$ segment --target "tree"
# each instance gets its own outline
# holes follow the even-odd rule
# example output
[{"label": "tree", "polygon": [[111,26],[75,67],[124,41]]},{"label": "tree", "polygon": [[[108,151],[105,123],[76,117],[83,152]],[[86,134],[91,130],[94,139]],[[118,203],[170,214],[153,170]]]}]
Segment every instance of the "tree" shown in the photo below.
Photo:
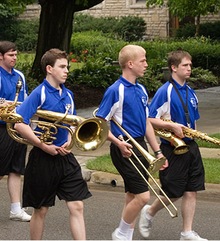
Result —
[{"label": "tree", "polygon": [[[75,12],[87,9],[98,4],[104,0],[40,0],[38,1],[41,6],[40,22],[39,29],[38,40],[35,58],[32,68],[32,77],[40,79],[42,74],[40,63],[42,55],[48,50],[52,48],[58,48],[69,52],[70,43],[72,32],[72,26],[74,14]],[[35,3],[35,0],[0,0],[2,4],[7,4],[8,7],[20,12],[24,11],[27,4]]]},{"label": "tree", "polygon": [[68,52],[69,52],[70,43],[72,32],[72,26],[74,13],[82,10],[87,9],[102,2],[104,0],[39,0],[39,4],[41,5],[41,10],[39,31],[37,47],[36,54],[34,62],[32,69],[33,77],[39,77],[40,72],[40,61],[42,56],[45,52],[51,48],[59,48]]},{"label": "tree", "polygon": [[166,0],[148,0],[146,1],[146,5],[149,9],[150,6],[155,7],[156,5],[161,6],[168,6],[172,16],[177,16],[181,21],[184,17],[189,16],[196,17],[196,31],[195,36],[199,36],[200,17],[201,15],[205,16],[209,13],[213,13],[213,14],[217,13],[220,8],[220,0]]}]

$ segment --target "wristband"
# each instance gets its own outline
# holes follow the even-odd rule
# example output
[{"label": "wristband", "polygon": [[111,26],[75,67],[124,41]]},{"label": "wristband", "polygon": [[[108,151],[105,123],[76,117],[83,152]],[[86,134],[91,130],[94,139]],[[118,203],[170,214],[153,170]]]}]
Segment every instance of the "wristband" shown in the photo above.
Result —
[{"label": "wristband", "polygon": [[162,153],[162,152],[163,151],[159,150],[155,152],[154,151],[155,156],[156,156]]}]

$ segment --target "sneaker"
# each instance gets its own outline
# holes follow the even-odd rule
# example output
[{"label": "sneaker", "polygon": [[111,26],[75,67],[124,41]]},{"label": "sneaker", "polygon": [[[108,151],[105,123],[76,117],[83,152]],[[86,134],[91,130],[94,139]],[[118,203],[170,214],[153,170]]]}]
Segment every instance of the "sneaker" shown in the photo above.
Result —
[{"label": "sneaker", "polygon": [[150,230],[152,226],[152,220],[149,220],[146,216],[147,211],[150,207],[150,205],[145,205],[142,209],[141,211],[139,223],[139,230],[141,234],[144,238],[148,238],[150,234]]},{"label": "sneaker", "polygon": [[31,216],[27,214],[24,210],[25,209],[21,209],[19,212],[15,213],[14,213],[10,211],[10,220],[18,221],[29,222],[31,218]]},{"label": "sneaker", "polygon": [[112,234],[112,240],[128,240],[126,237],[122,238],[124,237],[120,237],[117,235],[118,229],[117,227],[114,232]]},{"label": "sneaker", "polygon": [[187,235],[182,235],[181,233],[180,240],[194,240],[209,241],[206,239],[204,239],[199,236],[195,231],[192,231],[191,233]]}]

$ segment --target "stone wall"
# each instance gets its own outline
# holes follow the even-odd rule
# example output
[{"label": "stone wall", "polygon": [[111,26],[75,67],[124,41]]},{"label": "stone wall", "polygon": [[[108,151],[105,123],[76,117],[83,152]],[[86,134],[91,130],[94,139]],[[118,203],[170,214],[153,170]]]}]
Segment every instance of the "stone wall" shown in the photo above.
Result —
[{"label": "stone wall", "polygon": [[[96,17],[103,17],[112,16],[120,18],[122,16],[128,16],[130,15],[142,17],[146,22],[147,26],[146,35],[146,39],[148,40],[156,38],[165,38],[169,36],[169,10],[167,7],[159,8],[159,7],[147,9],[144,1],[139,0],[104,0],[103,2],[87,10],[81,11],[81,13],[90,14]],[[33,5],[28,5],[25,11],[19,18],[22,19],[28,19],[39,18],[41,9],[39,4],[31,4]],[[220,12],[215,15],[210,14],[201,18],[201,22],[207,22],[220,21]]]}]

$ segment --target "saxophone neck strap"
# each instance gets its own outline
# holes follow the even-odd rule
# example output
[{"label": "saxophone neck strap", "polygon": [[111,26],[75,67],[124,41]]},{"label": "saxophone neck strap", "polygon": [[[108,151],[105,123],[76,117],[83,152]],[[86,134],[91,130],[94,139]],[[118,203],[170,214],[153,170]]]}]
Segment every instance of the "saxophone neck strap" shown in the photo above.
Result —
[{"label": "saxophone neck strap", "polygon": [[173,86],[178,95],[183,107],[187,123],[187,125],[190,129],[190,126],[191,128],[189,115],[188,108],[188,89],[186,84],[186,105],[184,102],[181,96],[175,83],[173,79],[172,80],[172,76],[169,81]]}]

